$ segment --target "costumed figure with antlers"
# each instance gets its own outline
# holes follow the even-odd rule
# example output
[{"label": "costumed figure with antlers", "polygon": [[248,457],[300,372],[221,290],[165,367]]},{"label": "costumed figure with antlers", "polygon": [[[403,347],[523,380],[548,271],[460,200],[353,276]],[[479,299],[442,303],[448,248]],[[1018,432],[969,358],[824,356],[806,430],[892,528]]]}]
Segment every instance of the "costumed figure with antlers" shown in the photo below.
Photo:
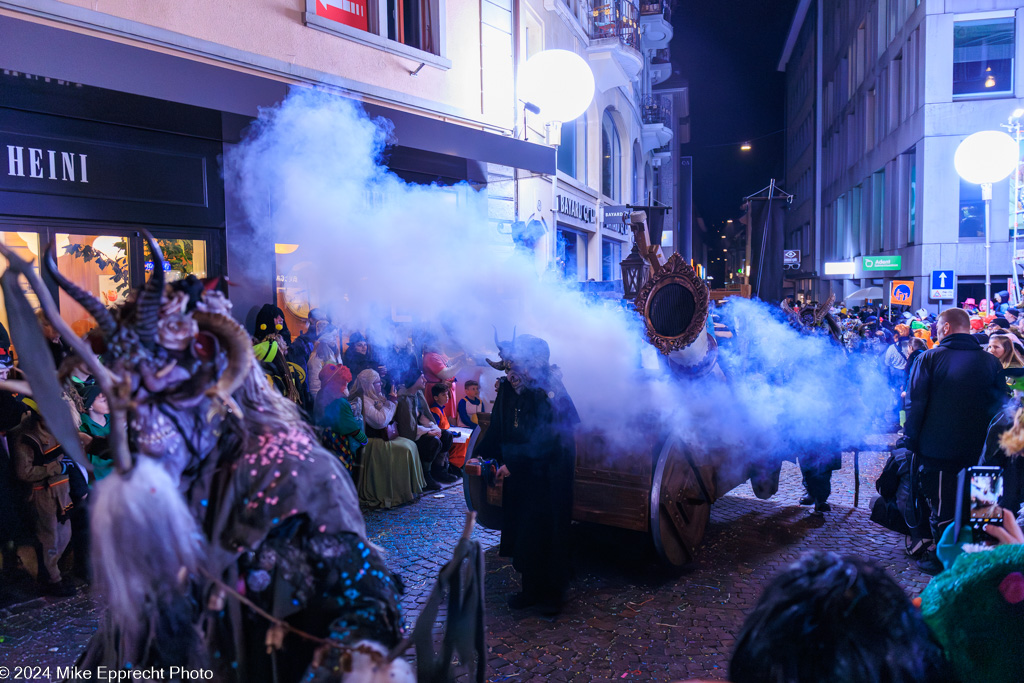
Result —
[{"label": "costumed figure with antlers", "polygon": [[512,341],[500,343],[495,334],[501,361],[487,361],[491,366],[506,373],[500,381],[489,428],[474,451],[479,458],[497,461],[497,478],[503,482],[503,520],[500,554],[513,559],[513,567],[522,574],[522,591],[510,597],[509,604],[515,610],[538,604],[543,614],[554,615],[560,611],[571,573],[569,534],[572,514],[573,473],[575,462],[575,428],[579,421],[578,413],[561,380],[559,370],[550,364],[550,350],[545,340],[529,335],[514,336]]},{"label": "costumed figure with antlers", "polygon": [[58,273],[50,253],[44,263],[61,288],[88,310],[98,323],[91,340],[103,363],[62,322],[54,301],[31,266],[0,245],[11,266],[0,279],[23,365],[42,415],[69,455],[84,463],[76,432],[60,393],[53,361],[17,277],[23,274],[39,298],[45,317],[72,345],[108,398],[111,412],[110,448],[117,470],[97,484],[92,512],[93,569],[104,608],[98,630],[78,664],[85,668],[138,669],[176,667],[212,670],[216,680],[254,681],[345,680],[415,680],[408,665],[396,652],[404,633],[398,598],[402,586],[367,539],[355,489],[344,467],[318,443],[295,406],[267,383],[244,329],[229,316],[230,302],[209,284],[191,277],[165,287],[160,246],[146,235],[157,266],[143,290],[113,312]]}]

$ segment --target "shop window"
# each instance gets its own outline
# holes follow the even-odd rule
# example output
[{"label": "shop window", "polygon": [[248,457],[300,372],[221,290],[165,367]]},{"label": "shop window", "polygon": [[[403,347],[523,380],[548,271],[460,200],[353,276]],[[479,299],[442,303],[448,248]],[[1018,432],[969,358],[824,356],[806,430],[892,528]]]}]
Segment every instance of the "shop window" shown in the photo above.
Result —
[{"label": "shop window", "polygon": [[601,186],[604,195],[616,201],[620,200],[621,176],[621,164],[622,158],[621,140],[610,111],[605,110],[602,121],[602,163]]},{"label": "shop window", "polygon": [[[78,235],[58,233],[56,237],[56,258],[58,271],[79,287],[97,297],[105,306],[110,307],[123,302],[130,290],[129,264],[130,242],[127,237],[114,235]],[[78,336],[86,334],[95,324],[91,316],[62,289],[59,298],[60,315]]]},{"label": "shop window", "polygon": [[[30,232],[0,232],[0,243],[11,249],[24,260],[33,263],[37,273],[39,268],[40,240],[38,234]],[[11,328],[7,315],[6,302],[2,291],[0,291],[0,321],[9,335]],[[28,288],[23,286],[29,301],[34,307],[38,307],[38,300],[33,292]],[[0,259],[0,275],[7,269],[6,259]]]},{"label": "shop window", "polygon": [[966,97],[982,95],[1007,95],[1013,92],[1014,17],[1005,18],[954,22],[953,97]]},{"label": "shop window", "polygon": [[[56,233],[56,257],[58,270],[76,285],[95,296],[107,307],[118,305],[124,301],[137,277],[132,276],[132,262],[137,256],[135,250],[144,240],[109,234],[76,234]],[[204,240],[158,239],[165,261],[165,279],[170,283],[191,274],[204,279],[207,275],[207,246]],[[61,316],[80,337],[88,332],[95,324],[91,316],[65,292],[60,291],[59,302]],[[148,278],[154,266],[148,246],[142,248],[142,265]]]},{"label": "shop window", "polygon": [[985,234],[984,202],[982,198],[981,186],[960,179],[959,220],[959,238],[964,239],[984,238]]},{"label": "shop window", "polygon": [[620,242],[605,239],[602,243],[602,281],[609,281],[621,279],[621,269],[620,264],[622,260],[622,256],[621,252],[622,246]]},{"label": "shop window", "polygon": [[587,280],[586,246],[587,236],[571,230],[559,228],[557,234],[556,267],[560,275],[569,282]]},{"label": "shop window", "polygon": [[[162,252],[164,260],[165,279],[169,282],[179,280],[189,275],[193,275],[201,279],[206,277],[207,265],[206,242],[201,240],[181,239],[157,239],[158,244]],[[144,254],[144,267],[147,280],[155,267],[148,244],[143,242]]]}]

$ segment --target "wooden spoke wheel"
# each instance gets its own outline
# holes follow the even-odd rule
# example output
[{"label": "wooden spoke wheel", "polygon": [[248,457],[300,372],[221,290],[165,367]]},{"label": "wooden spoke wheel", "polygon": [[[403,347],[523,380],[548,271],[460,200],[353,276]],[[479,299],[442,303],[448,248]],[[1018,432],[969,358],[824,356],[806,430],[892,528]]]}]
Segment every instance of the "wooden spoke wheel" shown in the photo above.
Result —
[{"label": "wooden spoke wheel", "polygon": [[708,472],[703,472],[678,436],[671,435],[665,443],[658,458],[652,481],[650,505],[650,529],[656,551],[663,561],[675,567],[680,567],[695,560],[696,548],[702,541],[710,514],[710,506],[714,499],[713,481]]}]

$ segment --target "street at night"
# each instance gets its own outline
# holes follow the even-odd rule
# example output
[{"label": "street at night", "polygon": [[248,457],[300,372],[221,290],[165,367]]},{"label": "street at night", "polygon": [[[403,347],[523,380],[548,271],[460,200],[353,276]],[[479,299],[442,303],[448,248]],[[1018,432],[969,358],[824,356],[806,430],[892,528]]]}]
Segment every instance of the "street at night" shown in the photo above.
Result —
[{"label": "street at night", "polygon": [[25,0],[0,0],[0,680],[255,683],[485,683],[533,681],[708,683],[1022,683],[1024,648],[1024,0]]},{"label": "street at night", "polygon": [[[739,489],[715,504],[700,560],[680,573],[660,568],[645,538],[637,535],[615,534],[580,524],[574,531],[578,565],[565,612],[556,618],[513,613],[503,604],[517,583],[509,562],[496,555],[498,534],[477,528],[475,535],[486,550],[488,681],[602,681],[639,680],[671,681],[698,677],[726,681],[729,657],[744,617],[775,573],[808,549],[862,554],[878,560],[912,596],[917,596],[929,580],[905,554],[903,537],[870,522],[868,504],[891,438],[880,436],[871,439],[879,450],[860,452],[861,495],[859,508],[853,508],[853,453],[847,453],[834,481],[833,512],[820,516],[795,503],[801,492],[798,469],[785,466],[779,493],[769,501],[760,501],[748,490]],[[413,622],[462,529],[466,506],[459,487],[444,489],[442,499],[430,494],[416,504],[366,515],[370,540],[385,549],[388,565],[404,578],[406,618]],[[97,605],[84,592],[72,598],[46,598],[3,612],[1,655],[8,666],[70,667],[96,629]]]}]

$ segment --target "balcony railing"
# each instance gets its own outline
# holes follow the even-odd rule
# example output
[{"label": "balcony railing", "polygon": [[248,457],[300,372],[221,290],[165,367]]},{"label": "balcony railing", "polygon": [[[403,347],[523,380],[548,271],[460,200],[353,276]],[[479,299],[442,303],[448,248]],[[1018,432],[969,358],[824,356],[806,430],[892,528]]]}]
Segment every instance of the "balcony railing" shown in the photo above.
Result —
[{"label": "balcony railing", "polygon": [[642,110],[642,120],[645,125],[652,124],[661,124],[670,127],[671,115],[671,110],[664,98],[659,96],[648,96],[643,99]]},{"label": "balcony railing", "polygon": [[624,44],[636,50],[640,49],[639,13],[637,6],[627,0],[596,0],[592,5],[588,25],[588,31],[591,39],[596,40],[616,37]]},{"label": "balcony railing", "polygon": [[640,7],[640,15],[655,15],[662,14],[666,23],[671,23],[671,3],[667,0],[641,0]]}]

